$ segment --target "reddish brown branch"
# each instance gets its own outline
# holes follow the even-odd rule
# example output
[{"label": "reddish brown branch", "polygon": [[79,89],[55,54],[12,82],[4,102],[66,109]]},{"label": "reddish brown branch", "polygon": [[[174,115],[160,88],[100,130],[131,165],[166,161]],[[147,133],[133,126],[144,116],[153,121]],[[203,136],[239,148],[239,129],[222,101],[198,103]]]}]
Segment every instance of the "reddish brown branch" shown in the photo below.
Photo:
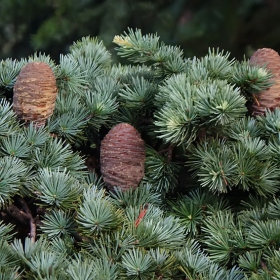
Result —
[{"label": "reddish brown branch", "polygon": [[226,177],[222,168],[222,164],[220,163],[221,172],[223,180],[226,186],[228,185],[228,183],[226,179]]},{"label": "reddish brown branch", "polygon": [[148,209],[148,204],[145,204],[143,210],[142,208],[138,217],[135,222],[135,227],[137,228],[140,223],[146,214],[146,213]]},{"label": "reddish brown branch", "polygon": [[28,224],[29,218],[29,217],[25,212],[21,211],[18,207],[13,204],[10,204],[5,210],[10,216],[14,218],[20,222],[24,224]]},{"label": "reddish brown branch", "polygon": [[172,161],[173,153],[174,145],[172,144],[171,143],[168,147],[168,148],[163,149],[157,152],[161,154],[163,153],[167,153],[167,158],[170,163]]},{"label": "reddish brown branch", "polygon": [[173,153],[174,145],[171,144],[168,148],[168,159],[170,163],[172,160]]},{"label": "reddish brown branch", "polygon": [[24,198],[20,197],[19,196],[18,200],[20,204],[21,204],[24,211],[27,216],[28,216],[30,228],[30,237],[32,242],[34,243],[36,239],[36,224],[35,219],[34,219],[30,210]]}]

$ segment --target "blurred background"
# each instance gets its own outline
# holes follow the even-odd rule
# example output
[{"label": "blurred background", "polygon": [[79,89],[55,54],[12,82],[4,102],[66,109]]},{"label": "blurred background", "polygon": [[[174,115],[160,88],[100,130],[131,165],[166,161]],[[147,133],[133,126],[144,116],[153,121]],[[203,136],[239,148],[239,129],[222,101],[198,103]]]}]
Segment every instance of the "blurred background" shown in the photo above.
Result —
[{"label": "blurred background", "polygon": [[151,1],[141,0],[0,0],[0,59],[26,57],[36,51],[50,54],[53,59],[58,60],[60,53],[67,53],[70,44],[86,35],[98,36],[113,54],[113,60],[118,61],[112,42],[114,35],[122,34],[128,27],[141,29],[143,34],[150,33],[157,33],[166,44],[179,45],[184,51],[186,57],[206,55],[209,47],[223,49],[230,52],[232,57],[242,58],[250,56],[254,50],[264,47],[271,47],[280,53],[280,0],[157,0]]}]

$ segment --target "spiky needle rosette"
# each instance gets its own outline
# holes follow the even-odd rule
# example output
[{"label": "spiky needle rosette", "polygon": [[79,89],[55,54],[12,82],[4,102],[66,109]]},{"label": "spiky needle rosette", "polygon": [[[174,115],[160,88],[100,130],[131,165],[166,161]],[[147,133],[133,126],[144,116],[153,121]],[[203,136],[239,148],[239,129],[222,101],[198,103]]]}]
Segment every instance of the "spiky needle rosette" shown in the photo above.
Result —
[{"label": "spiky needle rosette", "polygon": [[55,104],[58,89],[57,91],[56,80],[54,74],[51,68],[47,63],[43,62],[30,62],[23,67],[20,72],[17,78],[14,86],[13,107],[19,119],[28,123],[33,122],[38,126],[43,126],[47,118],[48,118],[52,115]]},{"label": "spiky needle rosette", "polygon": [[259,94],[255,95],[255,99],[250,109],[251,109],[253,115],[262,115],[265,113],[265,109],[270,109],[272,110],[277,107],[280,107],[280,57],[278,53],[274,50],[269,48],[258,49],[250,58],[250,64],[256,66],[266,67],[273,75],[273,82],[274,82],[272,86],[266,90],[259,93]]},{"label": "spiky needle rosette", "polygon": [[101,153],[100,157],[101,171],[104,181],[108,188],[111,189],[115,186],[119,187],[124,191],[130,188],[136,188],[144,175],[145,151],[145,143],[142,139],[138,131],[131,125],[127,123],[120,123],[112,128],[101,142]]}]

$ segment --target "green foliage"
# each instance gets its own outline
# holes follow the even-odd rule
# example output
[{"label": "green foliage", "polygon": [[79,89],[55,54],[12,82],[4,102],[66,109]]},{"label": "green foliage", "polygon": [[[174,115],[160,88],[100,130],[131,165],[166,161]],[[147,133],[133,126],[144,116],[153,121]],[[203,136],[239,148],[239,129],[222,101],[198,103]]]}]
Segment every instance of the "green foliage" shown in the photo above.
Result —
[{"label": "green foliage", "polygon": [[245,114],[247,110],[245,106],[246,100],[240,96],[238,90],[230,86],[224,81],[217,80],[210,83],[206,83],[206,85],[201,85],[197,90],[198,97],[196,97],[197,101],[196,105],[198,113],[201,117],[209,118],[206,124],[213,122],[217,125],[225,125],[229,123],[234,119],[237,119],[241,117]]},{"label": "green foliage", "polygon": [[141,78],[135,77],[137,78],[132,78],[132,82],[128,85],[124,85],[124,86],[123,90],[122,88],[119,94],[126,106],[133,109],[140,110],[145,110],[145,106],[147,108],[153,106],[153,102],[155,91],[152,84],[147,81],[142,77]]},{"label": "green foliage", "polygon": [[68,55],[61,55],[60,57],[60,61],[57,76],[57,80],[58,86],[61,92],[65,94],[67,94],[67,92],[71,92],[75,94],[82,94],[83,90],[85,90],[86,89],[88,84],[86,78],[86,74],[80,70],[78,62],[75,60],[71,54],[66,54]]},{"label": "green foliage", "polygon": [[5,59],[7,60],[2,60],[0,66],[0,87],[3,88],[8,89],[12,89],[16,80],[16,78],[18,75],[20,71],[20,70],[24,64],[24,61],[20,61],[9,59]]},{"label": "green foliage", "polygon": [[127,190],[129,191],[124,192],[119,188],[115,188],[114,191],[110,192],[111,197],[113,198],[112,202],[118,207],[125,208],[131,206],[136,207],[140,207],[146,204],[150,203],[156,206],[160,206],[162,204],[160,192],[155,192],[154,193],[153,188],[150,184],[146,183],[141,183],[138,187],[138,188],[134,190],[132,189]]},{"label": "green foliage", "polygon": [[64,210],[69,209],[76,208],[82,191],[82,189],[77,179],[73,177],[68,173],[64,170],[62,171],[58,169],[52,171],[46,168],[40,170],[38,177],[34,180],[33,187],[34,192],[39,199],[44,203],[50,206],[60,208]]},{"label": "green foliage", "polygon": [[87,36],[78,41],[74,42],[70,47],[70,53],[75,61],[77,61],[81,72],[85,72],[88,78],[88,82],[92,85],[92,79],[96,78],[99,75],[103,73],[102,69],[110,66],[111,62],[111,55],[109,51],[104,47],[103,42],[96,38],[92,38],[89,36]]},{"label": "green foliage", "polygon": [[48,168],[52,170],[56,170],[58,168],[66,168],[73,176],[77,176],[77,178],[84,178],[83,168],[84,170],[83,160],[79,157],[75,157],[71,149],[70,145],[66,144],[62,140],[58,138],[53,138],[49,137],[48,141],[45,142],[41,149],[35,149],[31,159],[32,163],[36,169]]},{"label": "green foliage", "polygon": [[280,131],[280,126],[279,119],[280,111],[277,107],[275,111],[273,111],[273,112],[268,109],[266,113],[265,117],[259,116],[258,119],[263,130],[264,130],[265,136],[269,137],[273,135],[274,135],[278,136]]},{"label": "green foliage", "polygon": [[128,251],[123,255],[122,260],[122,266],[125,270],[125,279],[148,279],[155,269],[153,266],[152,259],[148,254],[143,253],[139,250],[138,250],[133,249]]},{"label": "green foliage", "polygon": [[146,180],[150,183],[154,191],[163,195],[176,188],[177,184],[177,180],[179,171],[179,165],[173,162],[168,153],[159,153],[151,147],[146,147],[146,152],[145,171],[146,169],[145,176]]},{"label": "green foliage", "polygon": [[56,102],[56,108],[54,113],[48,124],[50,132],[52,132],[62,137],[70,143],[76,142],[77,138],[83,140],[84,140],[83,130],[86,126],[89,117],[89,113],[84,107],[79,97],[75,95],[67,95],[62,93],[58,95]]},{"label": "green foliage", "polygon": [[1,240],[0,243],[0,267],[1,275],[2,279],[13,279],[12,277],[16,277],[15,279],[21,279],[17,275],[19,268],[19,261],[15,256],[12,251],[9,245],[5,240]]},{"label": "green foliage", "polygon": [[195,235],[197,231],[196,225],[202,220],[201,209],[198,205],[193,204],[187,205],[185,201],[180,201],[177,203],[173,203],[172,208],[174,215],[179,215],[177,216],[181,217],[181,222],[186,225],[187,231],[190,232]]},{"label": "green foliage", "polygon": [[16,117],[15,113],[11,110],[11,106],[5,99],[1,99],[0,102],[0,114],[1,118],[0,123],[0,136],[1,138],[9,135],[13,132],[14,129],[17,129],[18,125],[16,121]]},{"label": "green foliage", "polygon": [[198,177],[202,187],[208,187],[211,191],[226,192],[234,187],[238,187],[244,190],[248,190],[252,188],[260,195],[267,195],[276,193],[279,187],[277,183],[278,177],[278,169],[269,156],[269,148],[264,141],[257,138],[247,138],[234,142],[218,141],[216,140],[204,141],[195,147],[194,146],[190,147],[191,154],[187,163],[194,172],[194,176]]},{"label": "green foliage", "polygon": [[[166,81],[166,86],[160,89],[161,94],[160,97],[160,101],[164,101],[162,108],[157,113],[155,116],[156,119],[155,124],[157,129],[156,131],[159,135],[158,137],[166,140],[164,141],[179,144],[184,142],[191,143],[196,137],[198,128],[199,120],[197,109],[196,109],[194,100],[195,100],[196,87],[190,84],[187,80],[186,75],[182,74],[183,75],[173,76]],[[173,86],[179,90],[172,91]]]},{"label": "green foliage", "polygon": [[32,148],[30,149],[34,149],[37,147],[42,147],[47,140],[48,140],[49,136],[45,128],[44,127],[40,127],[38,128],[32,123],[29,124],[29,125],[23,132],[25,138],[25,142]]},{"label": "green foliage", "polygon": [[12,232],[14,227],[12,227],[14,226],[10,224],[6,225],[2,223],[4,222],[0,221],[0,234],[1,240],[6,240],[10,241],[13,237],[14,234]]},{"label": "green foliage", "polygon": [[83,279],[88,280],[96,278],[97,279],[117,279],[118,275],[117,269],[116,265],[112,264],[110,264],[107,260],[97,259],[93,259],[77,257],[77,258],[72,261],[67,271],[70,277],[74,280]]},{"label": "green foliage", "polygon": [[63,237],[65,235],[70,235],[76,231],[76,226],[74,221],[74,217],[73,213],[68,212],[64,212],[61,210],[56,211],[52,210],[51,212],[45,215],[41,225],[40,228],[44,234],[48,235],[49,238],[59,237]]},{"label": "green foliage", "polygon": [[27,167],[20,159],[10,156],[0,157],[1,170],[0,168],[0,183],[1,191],[0,198],[1,206],[9,202],[11,202],[12,198],[15,194],[19,192],[22,187],[22,184],[26,176],[28,176]]},{"label": "green foliage", "polygon": [[213,79],[220,79],[224,80],[229,78],[231,74],[231,67],[234,63],[234,59],[229,60],[230,53],[228,52],[224,53],[222,50],[220,53],[218,49],[217,51],[214,49],[209,49],[209,54],[204,57],[201,60],[202,65],[207,69],[209,77]]},{"label": "green foliage", "polygon": [[96,188],[92,188],[84,191],[83,200],[79,208],[78,212],[77,221],[80,225],[83,230],[84,234],[91,236],[97,234],[99,234],[104,231],[108,231],[116,228],[120,224],[121,218],[121,211],[116,209],[112,203],[104,195],[104,191],[96,190]]},{"label": "green foliage", "polygon": [[248,61],[245,60],[241,62],[236,61],[233,66],[233,70],[229,79],[231,83],[235,84],[236,86],[240,87],[242,93],[249,99],[252,93],[257,93],[262,91],[271,86],[274,83],[267,79],[268,77],[272,78],[273,76],[267,69],[256,67],[258,66],[251,66]]},{"label": "green foliage", "polygon": [[[280,156],[278,109],[256,118],[250,117],[246,104],[260,91],[270,86],[272,76],[264,67],[251,67],[247,61],[240,63],[222,51],[212,49],[202,58],[186,59],[181,49],[163,44],[157,35],[142,35],[141,31],[129,29],[127,33],[114,38],[119,54],[136,65],[112,65],[110,53],[97,38],[85,37],[73,44],[68,54],[61,55],[58,65],[46,54],[35,54],[27,59],[1,61],[0,85],[3,95],[0,105],[0,271],[5,279],[178,279],[208,280],[278,279],[280,272],[279,256],[280,236],[279,162]],[[137,188],[123,192],[120,185],[108,191],[100,171],[100,144],[106,133],[113,125],[124,121],[133,125],[140,133],[146,144],[145,175]],[[18,122],[10,104],[10,94],[19,71],[29,61],[45,61],[53,70],[56,78],[58,93],[54,112],[44,127],[39,128],[33,123],[23,125]],[[94,166],[90,166],[89,160],[94,160]]]},{"label": "green foliage", "polygon": [[[167,82],[160,89],[160,93],[156,99],[160,102],[162,108],[157,112],[155,124],[158,129],[159,137],[169,142],[176,144],[181,144],[185,141],[187,146],[198,136],[200,127],[212,125],[223,127],[237,119],[245,116],[247,109],[245,105],[246,100],[241,94],[239,89],[234,85],[229,85],[227,81],[231,74],[233,61],[228,60],[228,54],[223,55],[223,52],[208,52],[210,53],[200,60],[196,59],[189,63],[189,67],[186,69],[187,74],[175,75],[165,81]],[[200,77],[203,70],[203,78]],[[239,83],[244,83],[240,79]],[[266,75],[265,79],[269,78]]]},{"label": "green foliage", "polygon": [[177,47],[167,46],[163,43],[159,44],[159,36],[151,34],[146,35],[142,35],[141,30],[132,31],[134,30],[128,28],[128,33],[125,32],[124,35],[119,36],[115,36],[114,41],[119,47],[117,49],[119,55],[123,57],[129,57],[127,58],[135,63],[139,62],[140,63],[152,62],[156,75],[169,75],[175,73],[179,73],[183,71],[186,64],[183,58],[183,52]]}]

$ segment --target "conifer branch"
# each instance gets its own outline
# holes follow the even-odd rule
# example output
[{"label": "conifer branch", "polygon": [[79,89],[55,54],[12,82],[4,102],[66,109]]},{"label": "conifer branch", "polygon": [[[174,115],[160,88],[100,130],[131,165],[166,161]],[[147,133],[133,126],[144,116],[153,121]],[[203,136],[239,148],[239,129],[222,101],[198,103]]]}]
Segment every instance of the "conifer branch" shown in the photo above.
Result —
[{"label": "conifer branch", "polygon": [[29,236],[30,236],[32,243],[34,243],[36,239],[36,224],[35,219],[34,219],[30,210],[29,207],[24,199],[25,198],[19,197],[18,200],[19,202],[22,206],[23,210],[27,216],[29,220],[30,232]]},{"label": "conifer branch", "polygon": [[[61,55],[57,65],[48,55],[36,53],[19,61],[9,59],[0,61],[0,90],[3,97],[0,102],[0,206],[3,220],[0,224],[0,276],[9,279],[182,279],[232,280],[255,279],[278,279],[280,275],[280,213],[279,185],[280,175],[280,109],[266,110],[263,116],[249,117],[250,104],[260,93],[272,85],[272,74],[264,67],[251,66],[248,61],[238,62],[227,52],[209,48],[208,53],[200,58],[185,58],[182,49],[164,44],[156,34],[142,35],[141,30],[130,30],[113,39],[119,54],[136,65],[112,65],[111,54],[97,38],[85,37],[73,44],[68,54]],[[120,122],[132,123],[146,142],[145,176],[136,188],[125,191],[121,188],[106,190],[106,180],[100,176],[100,164],[95,165],[94,173],[88,173],[82,155],[99,161],[100,147],[108,128]],[[37,129],[31,122],[27,127],[19,123],[10,103],[10,96],[19,72],[24,65],[36,61],[48,63],[55,75],[58,91],[54,112],[46,126]],[[31,234],[24,239],[25,232],[15,232],[22,224]]]},{"label": "conifer branch", "polygon": [[10,205],[6,207],[5,211],[11,216],[16,219],[20,222],[24,224],[28,224],[28,221],[30,221],[30,219],[28,215],[13,204],[10,204]]},{"label": "conifer branch", "polygon": [[123,57],[128,57],[128,59],[134,62],[138,62],[143,63],[151,61],[154,65],[155,76],[163,76],[170,75],[174,73],[180,73],[184,71],[186,67],[186,63],[183,58],[183,52],[179,47],[167,46],[163,43],[159,44],[159,36],[151,34],[146,35],[142,35],[141,30],[132,31],[134,30],[128,28],[128,33],[125,32],[124,35],[119,35],[115,36],[113,42],[118,45],[118,54]]}]

